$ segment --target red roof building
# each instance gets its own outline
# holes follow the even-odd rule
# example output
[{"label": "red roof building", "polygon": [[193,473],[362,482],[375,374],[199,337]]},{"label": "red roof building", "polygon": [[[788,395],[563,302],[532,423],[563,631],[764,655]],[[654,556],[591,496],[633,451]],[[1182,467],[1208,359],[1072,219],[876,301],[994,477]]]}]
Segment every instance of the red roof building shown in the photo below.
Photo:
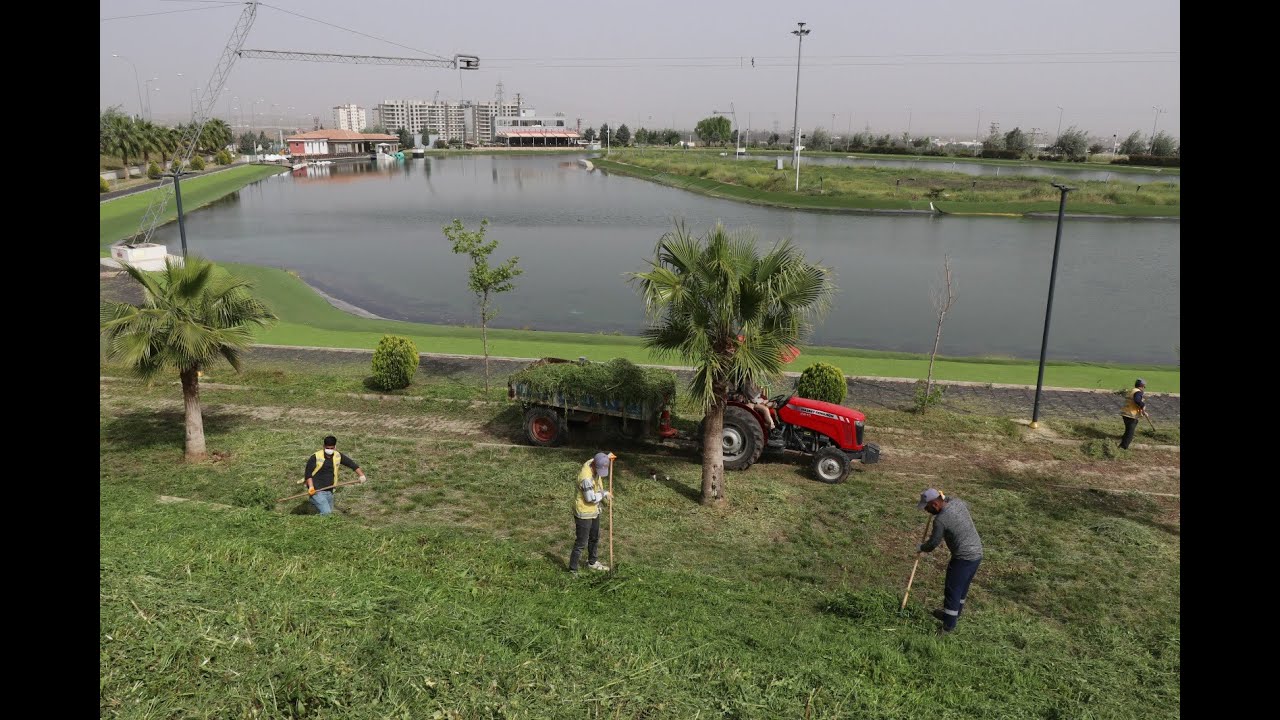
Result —
[{"label": "red roof building", "polygon": [[291,136],[286,139],[290,155],[296,158],[319,158],[346,157],[375,154],[379,145],[386,145],[388,151],[393,153],[399,150],[399,136],[393,135],[370,133],[366,134],[351,130],[330,129],[312,131]]}]

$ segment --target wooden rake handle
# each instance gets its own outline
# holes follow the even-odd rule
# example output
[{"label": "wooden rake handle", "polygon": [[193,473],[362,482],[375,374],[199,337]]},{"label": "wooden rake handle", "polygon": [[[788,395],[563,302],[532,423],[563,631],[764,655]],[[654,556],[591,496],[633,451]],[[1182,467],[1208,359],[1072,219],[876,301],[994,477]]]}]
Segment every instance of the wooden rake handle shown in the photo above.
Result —
[{"label": "wooden rake handle", "polygon": [[[904,610],[909,596],[909,592],[920,560],[924,552],[918,552],[914,563],[911,572],[900,608],[900,611]],[[928,540],[933,520],[931,516],[926,524],[925,530],[921,540],[921,544]]]},{"label": "wooden rake handle", "polygon": [[[316,492],[321,492],[325,490],[330,490],[333,488],[350,485],[363,483],[366,480],[354,480],[335,484],[318,491]],[[303,493],[278,499],[274,502],[278,503],[310,496],[309,493]]]}]

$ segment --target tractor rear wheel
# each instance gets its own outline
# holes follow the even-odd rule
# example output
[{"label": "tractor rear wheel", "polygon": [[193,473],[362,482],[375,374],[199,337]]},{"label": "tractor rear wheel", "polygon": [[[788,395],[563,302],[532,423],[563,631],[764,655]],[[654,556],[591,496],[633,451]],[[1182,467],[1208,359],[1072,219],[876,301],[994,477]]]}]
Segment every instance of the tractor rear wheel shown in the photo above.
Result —
[{"label": "tractor rear wheel", "polygon": [[546,447],[557,446],[562,442],[566,433],[565,425],[560,415],[554,410],[546,407],[536,406],[527,410],[524,416],[524,425],[528,439],[534,445]]},{"label": "tractor rear wheel", "polygon": [[738,406],[731,405],[725,408],[722,436],[724,466],[726,470],[746,470],[759,459],[765,444],[763,431],[759,421],[753,413]]}]

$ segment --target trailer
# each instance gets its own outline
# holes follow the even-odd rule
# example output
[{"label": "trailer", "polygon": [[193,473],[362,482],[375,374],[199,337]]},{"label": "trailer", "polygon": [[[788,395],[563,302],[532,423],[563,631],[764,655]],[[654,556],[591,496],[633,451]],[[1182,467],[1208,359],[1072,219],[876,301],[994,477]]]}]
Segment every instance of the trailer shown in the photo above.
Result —
[{"label": "trailer", "polygon": [[[663,439],[674,437],[678,432],[671,424],[671,405],[675,394],[664,394],[661,398],[638,401],[593,394],[588,391],[571,389],[552,391],[532,387],[529,383],[519,381],[517,372],[508,382],[508,398],[523,407],[523,427],[530,443],[540,446],[555,446],[561,444],[570,432],[571,424],[585,424],[592,428],[610,427],[633,439],[652,437]],[[564,359],[548,357],[531,363],[526,370],[544,365],[575,362]],[[584,358],[579,358],[577,363],[584,366],[591,364]]]}]

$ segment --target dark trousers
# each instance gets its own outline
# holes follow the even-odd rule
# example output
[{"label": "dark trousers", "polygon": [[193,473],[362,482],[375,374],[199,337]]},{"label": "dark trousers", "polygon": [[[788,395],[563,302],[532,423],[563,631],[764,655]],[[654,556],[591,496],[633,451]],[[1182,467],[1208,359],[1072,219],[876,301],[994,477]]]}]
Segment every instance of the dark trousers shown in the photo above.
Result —
[{"label": "dark trousers", "polygon": [[975,575],[981,560],[965,560],[952,558],[947,567],[944,589],[944,629],[949,630],[954,629],[964,605],[970,585]]},{"label": "dark trousers", "polygon": [[1120,444],[1121,449],[1128,449],[1134,437],[1136,429],[1139,423],[1139,419],[1135,417],[1122,416],[1125,427],[1124,434]]},{"label": "dark trousers", "polygon": [[570,557],[569,566],[570,571],[577,571],[580,557],[583,549],[588,548],[588,565],[593,564],[598,560],[597,551],[599,536],[599,516],[589,519],[575,518],[575,544]]}]

